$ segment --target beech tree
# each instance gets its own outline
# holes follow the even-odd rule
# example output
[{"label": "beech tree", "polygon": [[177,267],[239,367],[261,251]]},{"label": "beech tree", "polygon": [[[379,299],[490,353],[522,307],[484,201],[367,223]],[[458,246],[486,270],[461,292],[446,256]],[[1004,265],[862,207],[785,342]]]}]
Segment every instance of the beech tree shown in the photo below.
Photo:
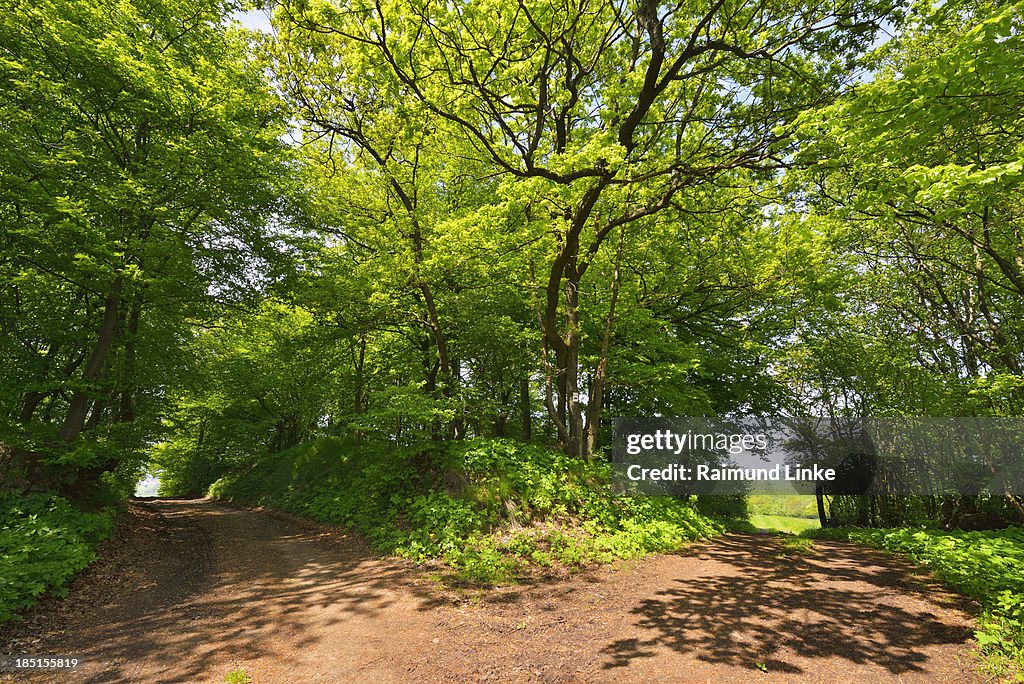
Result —
[{"label": "beech tree", "polygon": [[398,110],[421,109],[424,127],[448,129],[465,141],[465,153],[488,164],[502,179],[505,195],[522,208],[525,222],[549,237],[538,315],[548,387],[546,409],[568,454],[587,456],[593,454],[604,392],[606,359],[599,359],[588,388],[581,384],[581,299],[588,270],[619,230],[637,230],[645,218],[673,209],[685,193],[745,169],[769,173],[786,165],[786,127],[801,110],[832,98],[892,4],[884,2],[791,3],[714,1],[710,6],[599,1],[573,4],[554,2],[423,4],[398,2],[281,2],[274,17],[284,37],[288,74],[310,76],[304,96],[341,129],[356,130],[346,112],[372,117],[362,105],[368,95]]},{"label": "beech tree", "polygon": [[[803,115],[800,126],[806,172],[790,174],[797,201],[809,210],[799,221],[818,226],[831,269],[842,273],[838,287],[843,303],[841,317],[808,315],[800,344],[793,347],[808,355],[794,365],[821,399],[865,415],[1016,416],[1022,409],[1024,330],[1020,325],[1024,292],[1021,198],[1024,175],[1024,125],[1020,116],[1024,95],[1018,69],[1024,56],[1023,3],[951,2],[915,8],[903,32],[874,55],[875,78],[828,107]],[[1007,491],[1004,504],[1024,517],[1021,499]]]},{"label": "beech tree", "polygon": [[1006,6],[949,3],[917,14],[906,32],[880,54],[880,76],[832,107],[808,117],[804,130],[814,142],[803,153],[816,161],[808,199],[843,222],[832,233],[837,244],[873,272],[853,284],[863,300],[890,311],[894,318],[891,335],[913,337],[918,363],[952,376],[1019,375],[1024,359],[1024,337],[1017,321],[1024,280],[1020,258],[1021,218],[1019,206],[1021,180],[1024,175],[1023,131],[1019,113],[1024,97],[1016,71],[1022,54],[1020,2]]},{"label": "beech tree", "polygon": [[64,485],[93,480],[119,464],[119,449],[135,449],[143,433],[132,428],[141,408],[157,401],[160,383],[171,373],[189,319],[204,318],[209,306],[257,283],[259,259],[269,257],[266,221],[278,205],[277,180],[282,177],[283,110],[268,89],[249,34],[225,20],[231,5],[211,0],[190,0],[172,3],[67,1],[27,2],[5,1],[0,19],[0,217],[3,233],[0,321],[4,331],[2,374],[6,442],[16,445],[12,477],[43,478],[39,455],[45,452],[51,478]]}]

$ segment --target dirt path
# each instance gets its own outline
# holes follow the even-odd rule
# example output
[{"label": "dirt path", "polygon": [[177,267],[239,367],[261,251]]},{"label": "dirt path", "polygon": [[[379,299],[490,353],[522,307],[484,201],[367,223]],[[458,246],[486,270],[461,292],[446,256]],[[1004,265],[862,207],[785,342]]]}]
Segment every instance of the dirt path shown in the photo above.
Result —
[{"label": "dirt path", "polygon": [[0,681],[76,682],[219,683],[233,669],[243,666],[257,684],[354,681],[675,682],[972,682],[970,606],[893,559],[851,545],[819,542],[810,554],[788,552],[772,537],[730,535],[677,554],[596,570],[567,579],[487,591],[446,590],[434,576],[402,562],[376,558],[361,541],[335,531],[286,518],[200,501],[160,501],[133,505],[133,514],[104,548],[102,559],[76,582],[67,601],[49,601],[0,636],[0,653],[77,654],[89,663],[83,672],[62,675],[0,676]]}]

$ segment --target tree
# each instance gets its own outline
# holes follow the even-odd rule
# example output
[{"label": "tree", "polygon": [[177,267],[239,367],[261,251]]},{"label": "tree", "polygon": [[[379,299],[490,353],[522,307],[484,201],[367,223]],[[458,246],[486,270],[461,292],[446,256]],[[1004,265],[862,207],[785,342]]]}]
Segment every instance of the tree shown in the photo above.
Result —
[{"label": "tree", "polygon": [[[242,289],[258,285],[260,260],[273,258],[265,218],[278,207],[277,183],[284,174],[282,149],[283,109],[270,93],[248,33],[226,22],[231,5],[211,0],[172,2],[26,2],[7,0],[0,21],[0,223],[3,227],[1,324],[5,332],[3,415],[8,427],[4,441],[17,445],[23,473],[43,477],[36,465],[42,452],[50,452],[51,477],[64,484],[92,482],[119,463],[118,450],[137,448],[156,416],[153,409],[190,319],[204,317],[214,302],[237,300]],[[145,406],[146,429],[132,428]],[[104,448],[91,447],[100,437],[111,440]]]},{"label": "tree", "polygon": [[281,2],[275,15],[284,46],[287,79],[305,84],[309,102],[340,130],[357,131],[349,114],[373,117],[361,106],[368,97],[399,110],[414,107],[422,112],[421,126],[448,130],[467,142],[458,151],[490,166],[523,216],[524,228],[548,236],[538,315],[548,388],[547,412],[569,454],[592,456],[607,374],[595,371],[584,401],[581,377],[581,297],[585,297],[584,278],[606,244],[622,231],[639,230],[646,218],[673,208],[684,193],[745,169],[769,172],[783,165],[787,147],[779,130],[804,108],[832,97],[857,52],[873,37],[879,19],[891,11],[889,3],[845,2],[832,4],[717,1],[707,7],[599,1],[574,4],[549,2],[424,4],[399,2]]},{"label": "tree", "polygon": [[[875,56],[876,76],[831,106],[803,116],[804,161],[815,164],[808,174],[794,174],[799,200],[813,210],[808,220],[826,227],[829,249],[845,262],[843,301],[847,318],[814,344],[819,350],[839,343],[847,350],[856,350],[846,362],[827,364],[827,374],[873,412],[909,415],[1019,415],[1022,403],[1020,372],[1024,361],[1024,332],[1022,328],[1021,187],[1024,168],[1024,130],[1019,113],[1024,102],[1019,70],[1024,51],[1021,33],[1024,4],[954,2],[916,8],[906,29]],[[1005,503],[1024,516],[1021,500],[1008,494]]]},{"label": "tree", "polygon": [[1021,218],[1019,210],[1020,185],[1024,169],[1024,134],[1019,115],[1024,98],[1017,71],[1024,46],[1019,35],[1022,5],[948,3],[917,15],[906,33],[883,50],[879,77],[836,105],[807,118],[805,132],[817,141],[805,153],[817,159],[815,204],[845,220],[844,230],[835,236],[844,251],[851,251],[874,272],[861,279],[879,305],[897,316],[893,336],[910,335],[917,341],[921,364],[944,374],[979,377],[993,371],[1019,375],[1024,345],[1016,320],[1024,285],[1019,257]]}]

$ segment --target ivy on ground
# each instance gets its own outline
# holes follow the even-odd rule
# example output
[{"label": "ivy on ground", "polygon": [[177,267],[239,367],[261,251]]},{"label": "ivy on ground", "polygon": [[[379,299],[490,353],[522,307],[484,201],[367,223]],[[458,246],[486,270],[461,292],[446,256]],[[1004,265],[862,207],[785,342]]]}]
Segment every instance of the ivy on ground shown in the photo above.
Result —
[{"label": "ivy on ground", "polygon": [[47,592],[60,596],[67,595],[67,586],[76,574],[95,560],[95,547],[112,532],[114,515],[111,509],[93,513],[79,511],[65,499],[51,494],[36,493],[24,494],[13,491],[0,491],[0,623],[14,618],[18,611],[31,607]]}]

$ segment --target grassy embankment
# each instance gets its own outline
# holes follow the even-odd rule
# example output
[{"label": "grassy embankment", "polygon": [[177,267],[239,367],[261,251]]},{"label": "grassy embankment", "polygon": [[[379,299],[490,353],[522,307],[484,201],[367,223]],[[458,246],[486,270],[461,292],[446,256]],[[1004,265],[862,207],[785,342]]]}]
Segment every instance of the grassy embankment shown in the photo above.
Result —
[{"label": "grassy embankment", "polygon": [[210,496],[290,511],[322,522],[345,525],[363,533],[378,550],[416,560],[443,559],[464,579],[485,583],[510,581],[538,566],[568,568],[679,548],[685,542],[723,532],[724,525],[697,510],[694,502],[663,498],[615,498],[610,493],[608,464],[588,463],[551,450],[508,440],[475,440],[447,445],[443,452],[424,458],[421,452],[377,446],[356,447],[326,438],[258,461],[245,471],[222,478],[210,487]]}]

